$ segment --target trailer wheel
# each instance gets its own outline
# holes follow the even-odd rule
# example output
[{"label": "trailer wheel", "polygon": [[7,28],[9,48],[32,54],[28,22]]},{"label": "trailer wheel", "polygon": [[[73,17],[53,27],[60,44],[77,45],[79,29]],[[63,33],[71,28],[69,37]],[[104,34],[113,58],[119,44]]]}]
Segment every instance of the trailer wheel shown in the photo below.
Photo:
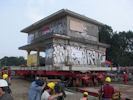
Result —
[{"label": "trailer wheel", "polygon": [[15,71],[11,71],[11,75],[9,76],[15,76],[16,74],[16,72]]},{"label": "trailer wheel", "polygon": [[73,79],[73,87],[76,87],[76,81],[77,80]]},{"label": "trailer wheel", "polygon": [[72,79],[70,78],[68,78],[68,86],[72,86]]},{"label": "trailer wheel", "polygon": [[24,79],[27,80],[27,76],[28,75],[24,74]]},{"label": "trailer wheel", "polygon": [[82,86],[83,84],[82,85],[83,81],[81,78],[79,81],[79,86]]}]

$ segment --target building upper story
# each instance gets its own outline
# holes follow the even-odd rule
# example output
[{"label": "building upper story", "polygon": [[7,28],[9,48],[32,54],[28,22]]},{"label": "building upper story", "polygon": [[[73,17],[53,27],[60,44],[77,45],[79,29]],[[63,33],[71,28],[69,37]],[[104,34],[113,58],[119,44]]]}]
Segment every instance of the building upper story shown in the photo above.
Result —
[{"label": "building upper story", "polygon": [[99,27],[105,25],[95,20],[89,18],[83,15],[81,15],[66,9],[63,9],[59,11],[54,13],[51,15],[42,19],[35,23],[27,27],[20,31],[28,34],[28,43],[29,45],[33,43],[37,42],[43,39],[43,37],[46,37],[54,35],[52,34],[57,34],[71,37],[72,38],[77,38],[83,40],[87,40],[92,41],[98,43],[99,43],[99,37],[98,30],[99,32]]}]

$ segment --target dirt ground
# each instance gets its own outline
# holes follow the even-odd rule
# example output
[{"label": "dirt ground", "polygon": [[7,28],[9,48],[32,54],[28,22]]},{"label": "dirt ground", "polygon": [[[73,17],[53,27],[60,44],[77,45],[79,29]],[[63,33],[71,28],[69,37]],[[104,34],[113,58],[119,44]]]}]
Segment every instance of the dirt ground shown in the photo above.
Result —
[{"label": "dirt ground", "polygon": [[[29,93],[29,89],[31,82],[26,80],[15,78],[14,77],[11,81],[11,86],[12,94],[14,98],[14,100],[28,100]],[[71,93],[69,92],[65,93],[67,94],[67,98],[66,96],[65,100],[80,100],[80,99],[82,96],[82,94],[77,92],[72,93],[71,91]],[[92,96],[89,96],[89,100],[97,100],[97,98]]]},{"label": "dirt ground", "polygon": [[15,100],[28,100],[29,90],[29,89],[31,82],[21,79],[20,79],[14,78],[16,79],[12,79],[11,82],[11,88],[14,99]]},{"label": "dirt ground", "polygon": [[[14,98],[14,100],[28,100],[29,93],[29,89],[31,82],[32,81],[28,81],[23,79],[15,78],[13,78],[11,81],[11,86],[12,94]],[[80,100],[80,99],[82,96],[82,94],[78,92],[72,91],[74,92],[67,92],[69,91],[66,92],[67,96],[65,99],[66,100]],[[126,90],[128,94],[126,95],[125,96],[129,95],[130,94],[132,94],[133,90],[133,81],[129,82],[128,81],[128,85],[124,85],[123,82],[117,82],[118,85],[119,85],[118,83],[122,84],[121,85],[120,89],[124,88],[125,91],[121,91],[124,93]],[[88,95],[89,100],[98,100],[98,99],[97,97],[89,96]],[[117,83],[114,83],[111,85],[115,84]],[[118,87],[119,87],[119,86],[115,86]],[[133,98],[131,99],[132,100]]]}]

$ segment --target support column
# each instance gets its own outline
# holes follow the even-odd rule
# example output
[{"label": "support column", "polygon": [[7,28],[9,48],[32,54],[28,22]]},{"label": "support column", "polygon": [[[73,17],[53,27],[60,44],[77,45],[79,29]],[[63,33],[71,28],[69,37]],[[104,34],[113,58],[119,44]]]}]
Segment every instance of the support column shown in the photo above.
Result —
[{"label": "support column", "polygon": [[27,51],[29,56],[31,51],[29,50],[28,50]]},{"label": "support column", "polygon": [[40,56],[40,52],[41,51],[37,50],[37,66],[40,66],[40,59],[39,61]]},{"label": "support column", "polygon": [[27,66],[30,66],[31,64],[32,63],[28,61],[29,57],[31,51],[29,50],[27,50],[27,54],[28,52],[27,57]]}]

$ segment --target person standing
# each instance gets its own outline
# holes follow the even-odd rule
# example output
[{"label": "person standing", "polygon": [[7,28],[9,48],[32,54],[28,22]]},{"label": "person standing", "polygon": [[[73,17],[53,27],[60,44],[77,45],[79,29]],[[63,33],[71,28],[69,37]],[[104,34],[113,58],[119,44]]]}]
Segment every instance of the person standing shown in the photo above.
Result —
[{"label": "person standing", "polygon": [[109,77],[108,76],[105,80],[105,85],[100,89],[100,93],[102,97],[102,100],[112,100],[112,99],[114,92],[114,88],[111,84],[110,86],[111,78]]},{"label": "person standing", "polygon": [[53,100],[59,97],[59,96],[63,96],[63,93],[59,93],[54,95],[50,95],[53,93],[55,87],[55,83],[51,82],[49,83],[48,83],[46,88],[44,92],[42,93],[41,100]]},{"label": "person standing", "polygon": [[8,85],[8,89],[7,87],[8,94],[9,92],[11,95],[12,92],[10,88],[11,84],[10,76],[9,78],[7,74],[3,74],[3,79],[7,81]]},{"label": "person standing", "polygon": [[46,82],[43,81],[45,80],[38,79],[37,80],[32,82],[29,90],[29,100],[40,100],[41,98],[41,94],[44,89],[46,86]]},{"label": "person standing", "polygon": [[85,92],[84,91],[83,96],[80,100],[88,100],[87,96],[88,98],[88,94],[89,93]]},{"label": "person standing", "polygon": [[124,72],[124,83],[127,84],[127,74],[128,73]]},{"label": "person standing", "polygon": [[1,97],[0,95],[0,100],[13,100],[13,97],[9,94],[7,90],[8,88],[8,84],[6,80],[2,79],[0,79],[0,93]]}]

